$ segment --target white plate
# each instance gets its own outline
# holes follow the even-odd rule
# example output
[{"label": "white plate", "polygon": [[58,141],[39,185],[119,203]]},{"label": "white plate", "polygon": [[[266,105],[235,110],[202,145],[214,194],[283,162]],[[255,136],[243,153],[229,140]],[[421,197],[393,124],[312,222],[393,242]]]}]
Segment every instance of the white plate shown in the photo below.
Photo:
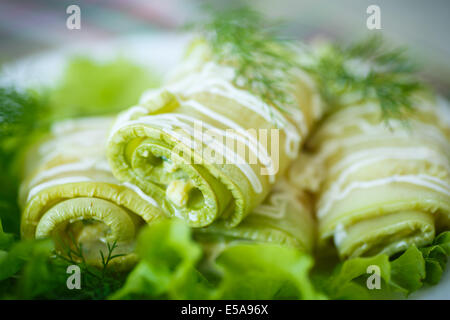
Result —
[{"label": "white plate", "polygon": [[[51,86],[57,82],[70,56],[74,54],[82,54],[104,62],[119,56],[124,57],[158,74],[163,75],[169,71],[182,57],[186,43],[191,37],[178,35],[171,33],[159,33],[155,34],[134,36],[88,46],[66,47],[53,51],[27,57],[16,62],[4,66],[0,72],[0,85],[11,85],[21,88],[33,87],[35,88]],[[410,295],[408,299],[450,299],[450,267],[447,267],[442,279],[438,285],[424,288]]]}]

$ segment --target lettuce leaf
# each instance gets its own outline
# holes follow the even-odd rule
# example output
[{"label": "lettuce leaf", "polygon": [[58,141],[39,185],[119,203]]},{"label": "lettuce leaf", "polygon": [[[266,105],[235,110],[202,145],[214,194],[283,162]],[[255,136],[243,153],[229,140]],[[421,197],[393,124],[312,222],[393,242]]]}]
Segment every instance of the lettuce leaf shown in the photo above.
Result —
[{"label": "lettuce leaf", "polygon": [[145,227],[138,238],[136,252],[142,260],[129,275],[124,286],[110,297],[114,299],[274,299],[307,299],[322,298],[323,296],[316,293],[309,279],[308,273],[312,265],[312,258],[295,249],[269,244],[248,243],[238,244],[226,247],[216,259],[216,267],[221,275],[220,281],[211,281],[199,270],[198,266],[203,254],[201,245],[192,239],[191,229],[182,222],[175,220],[164,220]]},{"label": "lettuce leaf", "polygon": [[[335,269],[332,275],[320,275],[321,281],[315,281],[315,284],[319,286],[327,295],[330,299],[362,299],[385,298],[396,297],[399,293],[406,297],[411,293],[416,291],[425,285],[433,285],[439,282],[445,269],[448,258],[450,254],[450,232],[444,232],[437,236],[431,245],[419,249],[414,246],[407,249],[404,253],[397,257],[390,260],[387,255],[378,255],[373,257],[363,258],[356,258],[350,259],[338,265]],[[368,279],[374,273],[368,272],[367,268],[372,265],[378,266],[380,270],[381,289],[377,290],[373,289],[369,290],[367,284]],[[324,285],[323,278],[329,277],[328,283]]]},{"label": "lettuce leaf", "polygon": [[435,238],[432,245],[424,248],[420,249],[425,261],[426,275],[425,282],[431,285],[437,284],[440,280],[445,269],[448,260],[448,256],[450,256],[450,232],[448,231],[442,233]]},{"label": "lettuce leaf", "polygon": [[[14,241],[14,235],[9,233],[5,233],[2,226],[2,222],[0,218],[0,252],[3,251],[8,250],[13,243]],[[1,260],[1,256],[0,258]]]},{"label": "lettuce leaf", "polygon": [[[385,255],[350,259],[338,265],[332,274],[322,275],[322,284],[310,275],[313,262],[311,257],[295,249],[272,244],[241,242],[226,246],[213,262],[219,279],[210,279],[199,266],[203,257],[203,247],[192,239],[191,229],[182,222],[175,220],[164,220],[145,227],[138,237],[136,252],[141,260],[128,275],[94,269],[81,265],[82,275],[82,290],[68,290],[66,286],[66,269],[70,262],[54,257],[53,244],[50,240],[15,241],[13,235],[5,233],[0,225],[0,297],[19,299],[102,299],[108,297],[114,299],[319,299],[372,299],[396,297],[395,294],[408,295],[425,285],[431,285],[439,281],[449,255],[450,232],[441,233],[430,246],[419,249],[411,247],[401,255],[391,260]],[[367,281],[374,273],[368,272],[368,266],[378,266],[380,271],[381,290],[368,290]]]},{"label": "lettuce leaf", "polygon": [[[7,299],[104,299],[123,285],[124,275],[107,268],[99,269],[67,260],[55,254],[53,241],[49,239],[35,240],[16,240],[14,235],[3,232],[0,221],[0,298]],[[66,283],[68,278],[67,267],[75,264],[80,267],[81,275],[82,290],[69,290]]]},{"label": "lettuce leaf", "polygon": [[156,87],[159,83],[159,78],[142,68],[123,58],[118,58],[110,62],[98,62],[89,58],[81,56],[71,58],[67,66],[60,84],[49,92],[49,99],[53,115],[56,119],[79,116],[87,116],[108,114],[112,114],[129,107],[137,103],[140,96],[145,90]]},{"label": "lettuce leaf", "polygon": [[129,275],[124,286],[110,297],[113,299],[205,299],[213,292],[209,290],[207,280],[196,270],[195,266],[200,259],[202,254],[200,246],[191,239],[191,229],[181,222],[164,220],[152,224],[143,229],[138,238],[136,250],[138,256],[142,259]]},{"label": "lettuce leaf", "polygon": [[407,295],[410,293],[415,291],[422,287],[426,274],[424,258],[419,250],[415,246],[411,246],[399,257],[391,262],[391,281],[388,283],[393,287]]},{"label": "lettuce leaf", "polygon": [[[55,285],[50,286],[49,283],[55,284],[59,275],[65,276],[64,271],[56,273],[49,260],[53,250],[53,243],[49,240],[18,241],[14,242],[14,236],[11,234],[4,233],[0,222],[0,297],[4,298],[19,299],[29,299],[37,297],[44,293],[48,295],[55,292]],[[65,285],[65,279],[59,282]],[[59,296],[52,296],[56,298]]]},{"label": "lettuce leaf", "polygon": [[390,281],[391,270],[391,266],[387,255],[379,255],[374,257],[358,258],[350,259],[337,266],[325,287],[320,288],[332,299],[369,299],[368,290],[364,281],[366,279],[360,279],[364,276],[368,277],[368,267],[374,265],[379,267],[381,280],[388,282]]},{"label": "lettuce leaf", "polygon": [[47,111],[46,100],[36,92],[32,91],[20,91],[11,87],[0,87],[0,170],[2,173],[0,176],[0,218],[3,223],[3,227],[10,232],[18,234],[20,221],[20,210],[17,204],[17,191],[19,187],[19,178],[15,167],[16,163],[15,159],[20,150],[28,141],[34,137],[36,132],[44,130],[47,126],[45,115]]},{"label": "lettuce leaf", "polygon": [[313,264],[312,258],[296,249],[273,244],[243,243],[242,244],[232,245],[226,248],[217,258],[216,262],[218,266],[223,273],[223,279],[220,288],[220,299],[319,299],[325,297],[317,293],[312,284],[309,277],[309,272]]}]

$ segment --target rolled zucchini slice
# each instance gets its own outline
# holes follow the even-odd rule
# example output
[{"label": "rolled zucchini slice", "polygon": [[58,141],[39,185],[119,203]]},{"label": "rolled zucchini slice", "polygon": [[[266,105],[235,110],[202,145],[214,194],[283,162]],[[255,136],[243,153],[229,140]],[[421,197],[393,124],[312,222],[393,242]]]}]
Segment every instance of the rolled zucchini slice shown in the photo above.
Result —
[{"label": "rolled zucchini slice", "polygon": [[294,247],[304,252],[310,253],[313,251],[316,234],[316,224],[313,216],[312,199],[306,193],[292,185],[285,177],[278,181],[269,195],[261,205],[256,208],[235,228],[227,228],[224,224],[219,222],[205,228],[196,228],[194,234],[197,240],[204,245],[209,256],[213,258],[219,254],[221,250],[230,245],[241,242],[274,243]]},{"label": "rolled zucchini slice", "polygon": [[118,267],[125,269],[133,265],[136,259],[133,248],[137,232],[142,225],[165,216],[156,202],[132,184],[122,184],[113,177],[105,157],[105,147],[107,135],[112,124],[112,118],[87,118],[61,122],[54,125],[49,135],[29,148],[24,160],[24,178],[21,188],[19,201],[23,209],[21,220],[21,233],[23,238],[27,239],[52,237],[55,241],[57,250],[64,255],[70,251],[75,261],[81,260],[81,254],[86,262],[92,265],[102,265],[101,251],[106,258],[109,249],[114,245],[113,255],[122,255],[110,261]]},{"label": "rolled zucchini slice", "polygon": [[227,227],[235,227],[264,200],[275,183],[295,157],[307,134],[321,113],[321,103],[318,93],[310,79],[299,69],[296,83],[291,84],[295,102],[287,107],[288,112],[281,112],[246,89],[235,86],[233,82],[235,71],[232,66],[220,65],[212,60],[209,47],[202,42],[197,42],[190,50],[185,60],[174,72],[162,89],[149,91],[143,95],[140,104],[119,115],[109,137],[107,155],[114,175],[121,181],[126,181],[138,186],[147,194],[153,197],[170,216],[181,218],[193,227],[203,227],[222,219]]},{"label": "rolled zucchini slice", "polygon": [[342,258],[374,255],[380,253],[391,255],[404,250],[412,245],[421,246],[431,243],[436,233],[450,228],[450,122],[450,109],[445,101],[441,99],[434,100],[418,96],[415,111],[406,124],[398,120],[391,120],[388,125],[382,121],[379,106],[369,103],[362,105],[347,105],[329,117],[309,141],[309,156],[302,158],[308,160],[311,166],[296,165],[297,185],[305,188],[305,181],[309,181],[309,189],[317,194],[316,212],[319,225],[319,247],[325,248],[332,243]]}]

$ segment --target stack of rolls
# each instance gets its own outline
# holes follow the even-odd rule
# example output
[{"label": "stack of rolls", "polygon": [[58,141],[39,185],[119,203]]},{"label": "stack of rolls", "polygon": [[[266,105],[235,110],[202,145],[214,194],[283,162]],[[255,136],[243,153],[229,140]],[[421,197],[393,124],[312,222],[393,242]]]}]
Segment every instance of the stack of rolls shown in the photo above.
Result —
[{"label": "stack of rolls", "polygon": [[101,265],[102,258],[114,242],[114,255],[122,255],[112,261],[126,270],[136,259],[133,248],[137,233],[143,225],[160,218],[177,218],[198,229],[196,236],[206,239],[225,239],[223,244],[239,240],[285,244],[310,252],[313,248],[315,225],[308,196],[291,185],[285,175],[288,167],[297,156],[308,134],[321,115],[323,106],[318,91],[310,77],[298,68],[293,69],[294,80],[289,89],[292,94],[292,103],[284,106],[287,112],[280,111],[269,101],[264,101],[247,88],[236,86],[234,66],[216,63],[206,42],[194,42],[183,62],[174,70],[162,88],[145,92],[138,105],[124,111],[115,118],[87,118],[56,123],[49,134],[29,148],[25,160],[20,200],[23,210],[21,231],[24,238],[55,238],[58,252],[67,253],[80,252],[88,264]]},{"label": "stack of rolls", "polygon": [[235,68],[215,62],[208,46],[200,40],[191,47],[184,62],[174,71],[162,88],[144,93],[140,103],[119,115],[109,137],[107,154],[113,173],[119,180],[133,183],[156,200],[168,216],[180,218],[193,227],[205,227],[220,219],[228,229],[235,227],[265,199],[274,185],[284,173],[289,165],[298,155],[299,150],[310,130],[321,114],[321,102],[318,92],[308,76],[301,70],[294,70],[295,79],[291,89],[294,100],[293,105],[286,105],[287,112],[282,112],[247,89],[235,85]]},{"label": "stack of rolls", "polygon": [[[421,246],[431,243],[438,231],[450,229],[450,111],[445,100],[416,94],[414,111],[406,121],[393,119],[382,121],[382,108],[375,102],[345,102],[326,116],[312,135],[308,136],[321,116],[323,107],[318,90],[310,77],[297,67],[290,71],[294,76],[290,88],[293,99],[282,112],[247,88],[236,85],[236,70],[230,65],[217,63],[205,42],[199,41],[192,45],[185,59],[172,73],[162,88],[145,92],[138,105],[122,112],[114,121],[110,118],[90,118],[57,123],[48,136],[31,147],[26,158],[20,201],[23,211],[21,229],[24,238],[55,237],[59,242],[59,248],[84,248],[83,256],[92,264],[100,264],[99,251],[105,251],[113,241],[117,249],[114,254],[124,254],[114,261],[123,266],[131,265],[136,258],[132,252],[137,232],[141,226],[159,218],[179,218],[195,229],[194,235],[206,245],[215,249],[240,241],[271,242],[295,247],[306,252],[335,247],[341,258],[398,253],[412,245]],[[299,152],[307,137],[306,151]]]}]

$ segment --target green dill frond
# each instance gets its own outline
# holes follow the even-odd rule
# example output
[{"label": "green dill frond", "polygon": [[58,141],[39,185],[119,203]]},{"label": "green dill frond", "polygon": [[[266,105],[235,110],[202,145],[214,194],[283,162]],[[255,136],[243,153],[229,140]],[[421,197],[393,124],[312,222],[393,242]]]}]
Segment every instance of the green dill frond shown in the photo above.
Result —
[{"label": "green dill frond", "polygon": [[345,47],[335,44],[325,48],[318,53],[312,53],[314,63],[303,67],[316,77],[323,97],[331,107],[339,105],[341,98],[344,94],[356,94],[363,101],[373,101],[379,104],[384,121],[393,118],[402,118],[414,109],[413,104],[413,94],[425,88],[414,74],[417,68],[406,55],[404,48],[390,48],[380,36],[373,36],[352,45]]},{"label": "green dill frond", "polygon": [[116,240],[112,243],[107,242],[106,254],[101,250],[99,250],[99,258],[101,258],[102,265],[100,268],[91,266],[86,260],[83,252],[84,250],[82,244],[76,241],[73,233],[68,232],[69,242],[65,243],[61,241],[58,241],[60,249],[59,251],[55,251],[55,255],[58,260],[70,265],[77,265],[81,271],[83,282],[81,295],[74,298],[83,299],[105,299],[111,294],[122,286],[126,277],[126,273],[120,272],[110,266],[111,261],[119,257],[124,256],[124,254],[115,254],[114,252],[118,246]]},{"label": "green dill frond", "polygon": [[108,241],[107,244],[107,252],[106,257],[104,254],[102,250],[100,250],[100,254],[102,262],[102,275],[104,276],[106,272],[110,262],[114,259],[120,257],[125,256],[125,254],[113,254],[114,251],[117,247],[117,241],[114,241],[111,245]]},{"label": "green dill frond", "polygon": [[[286,105],[292,103],[294,98],[289,89],[292,84],[292,70],[297,64],[296,55],[291,42],[279,36],[279,23],[271,23],[266,20],[263,15],[247,7],[243,7],[220,11],[208,10],[209,18],[206,22],[191,27],[203,36],[212,48],[214,59],[219,63],[231,65],[236,69],[234,85],[247,89],[256,96],[260,97],[266,104],[282,111],[286,111]],[[272,114],[273,110],[268,110]]]},{"label": "green dill frond", "polygon": [[[236,69],[235,86],[245,88],[260,98],[268,105],[282,111],[287,111],[286,106],[294,102],[294,98],[290,90],[294,79],[291,71],[298,67],[307,71],[315,77],[324,100],[332,107],[338,105],[343,94],[349,93],[359,95],[361,101],[375,101],[380,105],[383,119],[402,118],[413,109],[412,97],[415,92],[424,88],[421,82],[413,75],[417,68],[406,55],[404,48],[391,48],[387,46],[381,36],[374,36],[346,47],[335,44],[318,53],[311,53],[312,63],[299,63],[299,53],[294,49],[293,42],[279,36],[279,23],[270,23],[259,13],[247,7],[240,7],[222,11],[208,10],[209,20],[203,23],[194,25],[193,29],[200,33],[211,46],[214,58],[220,63],[231,65]],[[273,115],[271,108],[269,112]]]}]

